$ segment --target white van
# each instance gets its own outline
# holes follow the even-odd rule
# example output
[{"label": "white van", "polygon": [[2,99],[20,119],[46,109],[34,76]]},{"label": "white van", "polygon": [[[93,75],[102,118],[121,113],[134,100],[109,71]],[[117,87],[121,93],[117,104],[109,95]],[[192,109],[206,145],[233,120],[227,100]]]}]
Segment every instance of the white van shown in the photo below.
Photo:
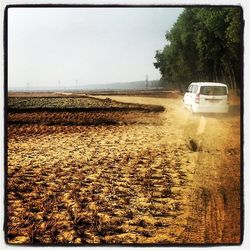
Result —
[{"label": "white van", "polygon": [[209,113],[227,113],[229,109],[228,86],[225,84],[213,82],[194,82],[189,85],[189,86],[186,93],[185,93],[183,101],[184,101],[184,105],[193,112],[196,113],[200,112]]}]

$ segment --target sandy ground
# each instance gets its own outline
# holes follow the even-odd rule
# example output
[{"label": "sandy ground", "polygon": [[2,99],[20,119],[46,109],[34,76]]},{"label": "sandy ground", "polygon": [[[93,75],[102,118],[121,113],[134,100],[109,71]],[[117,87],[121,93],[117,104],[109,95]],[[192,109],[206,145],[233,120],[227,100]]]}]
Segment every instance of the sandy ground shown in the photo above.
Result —
[{"label": "sandy ground", "polygon": [[[125,117],[128,121],[115,125],[79,126],[13,125],[9,126],[8,156],[8,208],[9,217],[7,237],[9,243],[116,243],[141,243],[188,244],[241,243],[240,141],[240,122],[239,99],[233,99],[230,113],[226,115],[192,115],[182,107],[182,98],[164,98],[117,96],[107,96],[118,101],[163,105],[166,110],[159,114],[152,114],[150,118],[138,112],[138,122],[129,123],[129,115]],[[132,117],[135,121],[135,112]]]}]

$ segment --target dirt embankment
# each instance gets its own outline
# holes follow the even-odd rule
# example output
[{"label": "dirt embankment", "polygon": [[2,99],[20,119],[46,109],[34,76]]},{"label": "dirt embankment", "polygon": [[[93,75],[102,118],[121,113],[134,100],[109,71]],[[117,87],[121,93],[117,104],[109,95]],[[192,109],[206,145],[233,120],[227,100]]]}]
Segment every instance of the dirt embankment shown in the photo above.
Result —
[{"label": "dirt embankment", "polygon": [[[39,124],[9,125],[8,157],[8,241],[12,243],[67,243],[71,244],[92,243],[120,243],[124,244],[135,243],[163,243],[167,244],[206,243],[240,243],[240,205],[240,125],[239,102],[235,98],[230,114],[222,116],[218,115],[192,116],[182,106],[181,96],[173,99],[144,97],[118,96],[107,96],[115,100],[136,103],[162,105],[167,109],[150,120],[142,112],[133,117],[134,123],[122,123],[114,125],[83,126],[75,125],[68,126]],[[129,121],[130,116],[123,118]]]}]

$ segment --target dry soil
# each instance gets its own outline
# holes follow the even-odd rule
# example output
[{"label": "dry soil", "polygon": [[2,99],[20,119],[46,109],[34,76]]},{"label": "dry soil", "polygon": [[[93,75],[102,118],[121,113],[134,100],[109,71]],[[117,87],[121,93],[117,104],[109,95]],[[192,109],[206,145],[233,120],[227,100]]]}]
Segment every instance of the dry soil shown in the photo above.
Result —
[{"label": "dry soil", "polygon": [[240,118],[239,98],[235,97],[231,100],[231,109],[228,115],[193,115],[182,107],[182,96],[174,95],[175,98],[165,98],[121,96],[106,96],[117,101],[163,105],[166,111],[159,113],[112,114],[112,119],[119,119],[117,124],[76,125],[36,124],[10,124],[8,129],[8,216],[6,237],[9,243],[21,243],[84,244],[88,243],[109,244],[151,243],[156,244],[210,244],[241,243],[241,219]]}]

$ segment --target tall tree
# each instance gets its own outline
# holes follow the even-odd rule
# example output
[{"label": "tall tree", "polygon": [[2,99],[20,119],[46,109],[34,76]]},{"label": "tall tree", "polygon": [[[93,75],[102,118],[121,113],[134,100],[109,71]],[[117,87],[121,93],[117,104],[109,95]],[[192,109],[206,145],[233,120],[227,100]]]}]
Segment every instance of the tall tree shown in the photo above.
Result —
[{"label": "tall tree", "polygon": [[166,33],[167,44],[162,51],[157,51],[155,56],[156,62],[154,63],[155,67],[159,69],[165,83],[182,89],[186,87],[190,81],[222,81],[228,83],[230,88],[240,88],[241,64],[241,8],[237,7],[207,7],[205,8],[186,8],[180,16],[170,31]]}]

